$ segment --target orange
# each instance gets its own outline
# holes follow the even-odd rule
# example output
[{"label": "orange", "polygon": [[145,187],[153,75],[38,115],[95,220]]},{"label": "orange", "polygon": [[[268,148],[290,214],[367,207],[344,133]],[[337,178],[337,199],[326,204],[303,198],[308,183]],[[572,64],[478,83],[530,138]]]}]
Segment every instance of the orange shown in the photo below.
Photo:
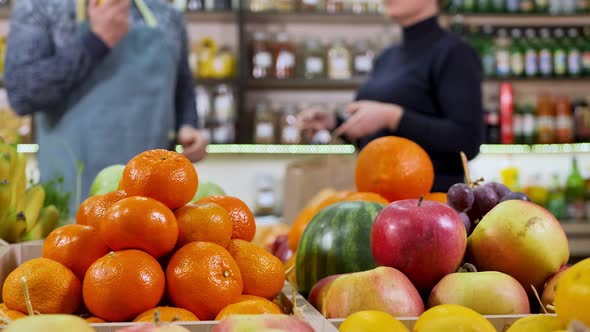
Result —
[{"label": "orange", "polygon": [[223,207],[229,214],[233,222],[232,239],[240,239],[248,241],[252,241],[256,232],[256,226],[254,216],[251,210],[244,202],[237,198],[230,196],[217,195],[203,198],[198,202],[199,204],[206,203],[215,203]]},{"label": "orange", "polygon": [[120,187],[126,191],[130,196],[139,196],[150,197],[163,203],[171,209],[175,209],[184,206],[192,200],[198,188],[198,176],[195,168],[191,162],[181,154],[171,151],[160,149],[146,151],[132,158],[127,164],[124,170],[120,184]]},{"label": "orange", "polygon": [[89,266],[97,260],[108,253],[109,249],[99,236],[99,232],[91,226],[76,224],[71,224],[53,230],[44,241],[42,252],[42,257],[48,258],[60,263],[71,269],[74,274],[82,281]]},{"label": "orange", "polygon": [[94,317],[90,316],[92,317],[89,317],[85,318],[85,321],[88,323],[106,323],[106,321],[100,318]]},{"label": "orange", "polygon": [[417,199],[421,195],[429,193],[434,181],[434,171],[432,161],[424,149],[414,142],[404,138],[392,136],[377,138],[371,142],[359,153],[355,171],[355,180],[358,192],[373,192],[381,195],[390,202],[405,199]]},{"label": "orange", "polygon": [[[21,318],[27,317],[27,315],[19,311],[8,309],[3,303],[1,304],[0,305],[0,316],[4,319],[9,319],[10,321],[15,320]],[[0,326],[5,325],[5,323],[1,321],[0,322]]]},{"label": "orange", "polygon": [[300,240],[303,233],[308,224],[309,224],[315,215],[324,208],[333,204],[346,200],[353,193],[349,191],[331,191],[325,190],[316,195],[312,200],[299,214],[294,221],[288,234],[288,238],[289,246],[292,251],[296,251]]},{"label": "orange", "polygon": [[179,234],[177,246],[180,247],[190,242],[197,241],[203,241],[216,243],[226,248],[232,236],[233,222],[227,211],[219,205],[214,203],[205,203],[195,205],[188,205],[176,210],[174,213],[178,222],[179,230]]},{"label": "orange", "polygon": [[390,203],[388,201],[380,195],[375,193],[369,192],[356,192],[358,193],[353,193],[347,196],[344,200],[347,201],[364,201],[373,202],[386,205]]},{"label": "orange", "polygon": [[279,307],[270,301],[266,299],[247,300],[231,304],[226,307],[216,316],[215,320],[221,320],[229,316],[234,315],[245,315],[268,314],[283,314]]},{"label": "orange", "polygon": [[76,217],[76,223],[79,224],[92,226],[96,228],[98,227],[108,208],[117,202],[127,197],[126,191],[119,190],[102,195],[97,195],[91,196],[82,203],[78,210]]},{"label": "orange", "polygon": [[[257,296],[242,294],[239,299],[236,303],[246,301],[252,300],[261,301],[265,303],[269,300]],[[282,307],[282,306],[278,298],[276,298],[270,302],[277,307],[282,313],[284,313]]]},{"label": "orange", "polygon": [[110,253],[101,258],[90,266],[83,283],[83,296],[85,305],[92,315],[107,321],[117,322],[128,321],[144,311],[156,307],[163,296],[165,288],[165,275],[158,261],[143,251],[135,250],[126,250]]},{"label": "orange", "polygon": [[435,192],[433,193],[429,193],[425,195],[424,196],[424,200],[427,200],[439,202],[445,204],[447,203],[447,194],[445,193],[439,192]]},{"label": "orange", "polygon": [[151,198],[143,197],[129,197],[118,202],[109,208],[100,225],[100,236],[107,246],[113,250],[136,249],[142,250],[157,258],[159,258],[171,252],[175,247],[178,237],[178,224],[172,211],[163,204]]},{"label": "orange", "polygon": [[155,322],[155,315],[157,310],[159,313],[159,322],[186,321],[197,321],[199,320],[196,315],[186,309],[170,307],[158,307],[146,311],[138,315],[132,322]]},{"label": "orange", "polygon": [[228,246],[228,250],[235,260],[241,272],[243,281],[243,293],[262,297],[271,300],[276,298],[282,290],[285,280],[285,276],[284,265],[279,259],[263,249],[249,242],[237,239],[233,239]]},{"label": "orange", "polygon": [[81,283],[71,270],[60,263],[54,261],[46,258],[37,258],[25,262],[10,273],[3,284],[2,293],[2,297],[7,308],[12,310],[16,310],[22,312],[28,312],[26,304],[22,280],[25,277],[33,310],[43,314],[72,314],[78,309],[81,303]]},{"label": "orange", "polygon": [[224,248],[216,244],[208,242],[192,242],[179,249],[170,259],[166,272],[168,291],[168,295],[174,305],[191,311],[201,320],[212,320],[226,306],[237,301],[242,293],[243,288],[242,275],[237,264],[228,251]]}]

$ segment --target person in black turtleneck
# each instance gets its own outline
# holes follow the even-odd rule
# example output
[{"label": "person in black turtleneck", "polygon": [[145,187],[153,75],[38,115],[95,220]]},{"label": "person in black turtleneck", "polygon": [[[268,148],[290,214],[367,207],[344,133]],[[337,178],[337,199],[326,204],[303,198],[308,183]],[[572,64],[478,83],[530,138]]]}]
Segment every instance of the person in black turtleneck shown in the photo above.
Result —
[{"label": "person in black turtleneck", "polygon": [[438,22],[438,2],[434,0],[384,0],[385,13],[403,26],[403,42],[385,49],[376,59],[372,73],[357,93],[355,102],[351,103],[346,110],[347,120],[314,110],[307,110],[301,113],[300,119],[303,124],[304,134],[311,135],[320,130],[334,130],[335,134],[358,144],[360,149],[378,137],[394,135],[410,139],[424,148],[432,159],[435,170],[434,192],[447,192],[451,185],[465,181],[459,151],[464,151],[470,160],[477,155],[484,136],[482,97],[482,73],[480,61],[476,52],[458,36],[442,28]]}]

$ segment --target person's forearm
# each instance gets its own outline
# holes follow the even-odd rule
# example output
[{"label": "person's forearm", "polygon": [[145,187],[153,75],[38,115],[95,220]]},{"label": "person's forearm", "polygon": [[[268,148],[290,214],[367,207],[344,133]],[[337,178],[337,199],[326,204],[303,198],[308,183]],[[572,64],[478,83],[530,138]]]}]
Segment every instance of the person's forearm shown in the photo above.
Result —
[{"label": "person's forearm", "polygon": [[16,26],[17,31],[11,34],[8,40],[4,79],[9,101],[16,112],[20,114],[27,114],[39,111],[49,111],[64,101],[88,76],[109,52],[109,48],[95,35],[89,31],[75,40],[71,44],[56,50],[49,56],[42,56],[24,63],[22,58],[31,57],[31,53],[43,52],[34,48],[44,45],[35,45],[34,40],[27,38],[27,26],[20,29]]}]

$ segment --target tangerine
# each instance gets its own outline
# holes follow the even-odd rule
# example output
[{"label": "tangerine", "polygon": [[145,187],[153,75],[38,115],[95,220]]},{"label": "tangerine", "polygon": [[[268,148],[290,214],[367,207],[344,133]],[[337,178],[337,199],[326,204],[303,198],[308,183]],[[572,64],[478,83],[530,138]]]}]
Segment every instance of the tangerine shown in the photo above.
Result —
[{"label": "tangerine", "polygon": [[190,202],[196,194],[198,187],[198,176],[195,168],[191,162],[184,156],[176,152],[160,149],[144,151],[130,160],[124,169],[120,185],[130,196],[139,196],[150,197],[161,202],[171,209],[175,209],[183,206]]},{"label": "tangerine", "polygon": [[157,258],[163,257],[174,249],[178,238],[178,224],[172,211],[163,204],[151,198],[143,197],[129,197],[118,202],[109,208],[100,225],[99,234],[108,247],[115,251],[129,249],[137,249],[142,250]]},{"label": "tangerine", "polygon": [[106,323],[106,321],[100,318],[91,316],[84,319],[88,323]]},{"label": "tangerine", "polygon": [[434,182],[434,169],[431,159],[424,149],[414,142],[404,138],[392,136],[388,136],[373,140],[361,151],[358,157],[355,172],[355,180],[358,192],[373,192],[379,194],[389,201],[393,201],[405,199],[417,199],[421,195],[429,193]]},{"label": "tangerine", "polygon": [[226,249],[216,244],[208,242],[191,242],[176,251],[170,260],[166,271],[168,295],[174,305],[191,311],[201,320],[212,320],[226,306],[237,301],[242,293],[243,287],[242,275],[238,265]]},{"label": "tangerine", "polygon": [[7,308],[12,310],[16,310],[22,312],[28,312],[25,297],[23,286],[23,280],[26,280],[28,290],[31,303],[34,310],[44,314],[72,314],[78,309],[81,303],[81,284],[79,280],[72,271],[62,264],[46,258],[36,258],[25,262],[19,266],[8,275],[3,285],[2,292],[2,297]]},{"label": "tangerine", "polygon": [[384,198],[380,195],[375,193],[369,192],[356,192],[358,193],[353,193],[347,196],[344,200],[345,201],[364,201],[373,202],[385,205],[389,204],[389,201]]},{"label": "tangerine", "polygon": [[219,313],[214,320],[221,320],[229,316],[234,315],[246,315],[269,314],[283,314],[279,307],[270,301],[266,299],[253,299],[249,300],[246,300],[231,304],[227,306],[222,310]]},{"label": "tangerine", "polygon": [[76,223],[79,224],[92,226],[98,228],[102,219],[106,213],[107,209],[115,203],[127,197],[125,190],[118,190],[102,195],[95,195],[88,198],[81,204],[76,215]]},{"label": "tangerine", "polygon": [[51,259],[62,264],[72,270],[79,280],[83,280],[87,270],[91,264],[108,253],[109,249],[99,236],[99,232],[92,226],[76,224],[70,224],[53,230],[44,241],[42,252],[42,257]]},{"label": "tangerine", "polygon": [[426,200],[434,201],[439,202],[445,204],[447,203],[447,195],[446,193],[438,192],[432,192],[434,193],[429,193],[425,195],[424,195],[423,199]]},{"label": "tangerine", "polygon": [[174,212],[179,226],[179,236],[177,246],[181,247],[190,242],[197,241],[213,242],[225,248],[229,243],[232,236],[233,222],[227,211],[219,205],[214,203],[204,203],[195,205],[191,204],[178,209]]},{"label": "tangerine", "polygon": [[182,308],[166,307],[157,307],[146,311],[138,315],[132,322],[156,322],[155,316],[157,311],[159,314],[158,321],[161,322],[186,321],[197,321],[199,320],[196,315],[191,312],[187,310]]},{"label": "tangerine", "polygon": [[276,298],[281,292],[285,282],[285,276],[284,265],[279,259],[263,249],[247,241],[236,239],[232,239],[227,249],[238,265],[243,279],[243,294],[259,296],[271,300]]},{"label": "tangerine", "polygon": [[223,207],[229,214],[233,222],[232,239],[240,239],[248,241],[252,241],[256,232],[256,225],[253,213],[247,205],[241,200],[231,196],[216,195],[212,196],[206,197],[198,201],[199,204],[206,203],[215,203]]},{"label": "tangerine", "polygon": [[107,321],[118,322],[131,320],[139,314],[156,306],[163,296],[165,288],[165,277],[164,272],[157,260],[145,252],[137,250],[126,250],[110,253],[101,258],[91,265],[86,274],[83,284],[83,296],[85,305],[91,314]]}]

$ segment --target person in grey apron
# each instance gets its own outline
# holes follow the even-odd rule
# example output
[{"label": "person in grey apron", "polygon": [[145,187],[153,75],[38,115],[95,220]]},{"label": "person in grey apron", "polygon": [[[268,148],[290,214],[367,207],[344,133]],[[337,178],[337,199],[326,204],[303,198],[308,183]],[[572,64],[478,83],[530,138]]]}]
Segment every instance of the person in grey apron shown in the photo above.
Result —
[{"label": "person in grey apron", "polygon": [[[175,100],[179,70],[178,62],[163,29],[159,29],[156,17],[144,0],[132,0],[136,10],[141,14],[142,20],[135,24],[129,23],[127,33],[114,46],[99,64],[50,112],[37,112],[35,118],[35,134],[40,147],[38,155],[42,182],[60,175],[64,177],[65,188],[73,194],[79,191],[82,200],[87,196],[93,179],[102,168],[115,164],[124,164],[136,155],[148,149],[169,148],[176,137]],[[86,13],[86,0],[76,0],[76,33],[81,38],[91,30]],[[73,216],[77,210],[79,199],[72,199],[70,210]],[[184,138],[190,144],[201,137]],[[200,140],[197,148],[204,150],[204,143]],[[80,166],[82,171],[80,178],[75,177]]]}]

